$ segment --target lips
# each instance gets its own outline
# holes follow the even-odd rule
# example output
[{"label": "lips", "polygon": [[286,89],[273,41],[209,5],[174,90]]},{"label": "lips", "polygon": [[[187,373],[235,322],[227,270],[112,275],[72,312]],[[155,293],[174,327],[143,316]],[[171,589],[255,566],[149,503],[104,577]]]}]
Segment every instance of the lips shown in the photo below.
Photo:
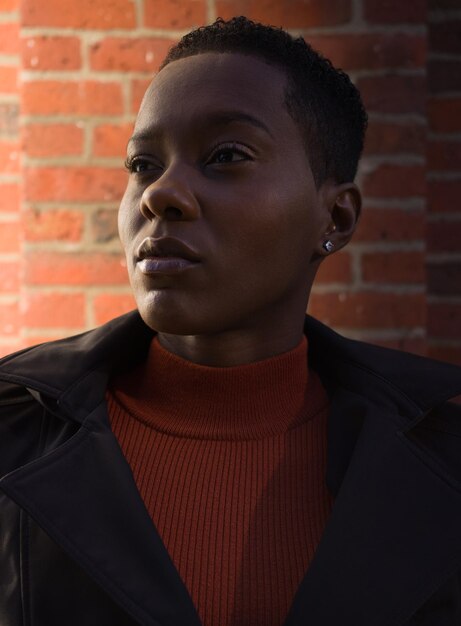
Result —
[{"label": "lips", "polygon": [[136,254],[136,262],[140,270],[145,274],[165,274],[176,273],[195,265],[201,260],[198,254],[181,241],[173,238],[162,238],[156,239],[148,236],[140,245]]}]

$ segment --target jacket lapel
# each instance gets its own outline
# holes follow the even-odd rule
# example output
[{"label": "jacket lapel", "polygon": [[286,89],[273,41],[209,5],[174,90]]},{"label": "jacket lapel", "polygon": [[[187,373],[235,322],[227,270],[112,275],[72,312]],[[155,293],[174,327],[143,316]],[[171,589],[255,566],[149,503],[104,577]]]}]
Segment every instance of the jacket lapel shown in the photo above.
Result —
[{"label": "jacket lapel", "polygon": [[[327,480],[337,493],[332,513],[312,563],[297,593],[285,626],[300,626],[308,620],[317,626],[397,626],[405,623],[435,590],[461,567],[461,544],[459,536],[461,525],[461,496],[458,483],[439,472],[435,460],[407,436],[408,426],[397,412],[386,411],[365,401],[349,391],[339,390],[333,398],[330,416],[329,452],[336,448],[337,454],[329,457]],[[350,451],[346,469],[344,464]],[[339,445],[341,437],[345,447]]]},{"label": "jacket lapel", "polygon": [[192,602],[141,500],[128,465],[108,424],[105,405],[101,404],[90,414],[76,434],[53,452],[7,475],[1,482],[1,489],[31,515],[50,537],[68,553],[122,608],[138,622],[146,626],[200,626],[200,621]]}]

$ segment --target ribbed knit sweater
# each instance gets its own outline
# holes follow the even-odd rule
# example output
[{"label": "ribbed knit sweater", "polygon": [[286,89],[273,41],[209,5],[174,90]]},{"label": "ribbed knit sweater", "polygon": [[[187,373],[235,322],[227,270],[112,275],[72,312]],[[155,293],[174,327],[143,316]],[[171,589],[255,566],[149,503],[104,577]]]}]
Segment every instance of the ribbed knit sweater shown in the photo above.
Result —
[{"label": "ribbed knit sweater", "polygon": [[325,486],[327,397],[318,377],[307,365],[307,342],[284,354],[246,365],[222,368],[197,365],[168,352],[154,338],[146,361],[135,370],[112,379],[107,396],[111,426],[130,465],[142,499],[195,605],[204,626],[280,626],[284,621],[300,582],[313,556],[332,506],[332,499]]}]

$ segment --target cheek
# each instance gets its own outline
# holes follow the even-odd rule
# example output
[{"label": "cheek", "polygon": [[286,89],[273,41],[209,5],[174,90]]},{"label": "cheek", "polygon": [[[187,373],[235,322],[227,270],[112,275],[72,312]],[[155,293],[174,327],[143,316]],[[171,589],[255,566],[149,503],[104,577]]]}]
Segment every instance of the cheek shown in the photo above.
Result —
[{"label": "cheek", "polygon": [[129,187],[123,196],[118,213],[118,230],[120,239],[126,253],[129,251],[130,245],[134,238],[139,227],[139,225],[142,216],[136,208],[136,203],[129,192]]},{"label": "cheek", "polygon": [[258,197],[258,201],[248,208],[245,214],[241,216],[243,226],[241,236],[246,248],[253,251],[254,255],[271,259],[284,259],[285,264],[292,261],[299,264],[310,258],[310,250],[313,246],[319,226],[315,208],[314,200],[311,195],[302,189],[296,193],[284,186],[282,188]]}]

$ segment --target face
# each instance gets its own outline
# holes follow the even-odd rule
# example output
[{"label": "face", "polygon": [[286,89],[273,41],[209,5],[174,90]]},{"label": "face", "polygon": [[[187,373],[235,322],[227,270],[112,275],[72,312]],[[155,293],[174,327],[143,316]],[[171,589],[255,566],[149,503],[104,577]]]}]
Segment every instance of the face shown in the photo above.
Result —
[{"label": "face", "polygon": [[318,252],[328,226],[329,214],[324,205],[322,189],[316,189],[299,130],[284,105],[286,78],[282,71],[255,57],[232,53],[206,53],[171,62],[155,77],[144,98],[128,148],[129,181],[119,211],[119,232],[126,254],[130,280],[140,313],[147,324],[160,332],[181,335],[208,335],[243,328],[269,327],[295,315],[303,317],[311,284],[319,262]]}]

